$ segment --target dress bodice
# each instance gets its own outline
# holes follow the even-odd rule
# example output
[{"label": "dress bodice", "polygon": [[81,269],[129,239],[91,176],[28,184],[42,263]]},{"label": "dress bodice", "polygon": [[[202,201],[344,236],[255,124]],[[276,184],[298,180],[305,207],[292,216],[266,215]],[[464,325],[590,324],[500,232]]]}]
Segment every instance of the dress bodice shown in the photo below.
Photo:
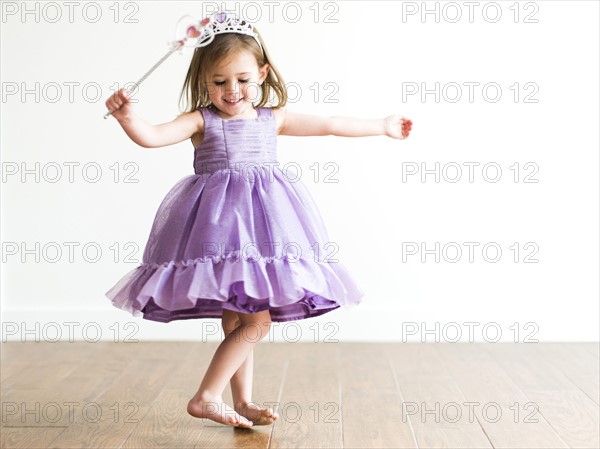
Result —
[{"label": "dress bodice", "polygon": [[213,108],[198,108],[204,117],[204,136],[202,142],[194,151],[194,170],[196,174],[210,173],[220,169],[235,169],[247,163],[277,162],[277,144],[275,122],[272,109],[267,107],[256,108],[257,114],[256,118],[225,120],[218,116]]}]

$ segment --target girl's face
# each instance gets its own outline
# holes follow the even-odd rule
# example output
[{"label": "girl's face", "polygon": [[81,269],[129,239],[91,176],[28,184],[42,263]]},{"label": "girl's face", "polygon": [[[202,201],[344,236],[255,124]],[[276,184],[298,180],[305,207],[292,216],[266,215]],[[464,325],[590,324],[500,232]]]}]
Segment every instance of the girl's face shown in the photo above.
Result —
[{"label": "girl's face", "polygon": [[208,80],[209,97],[214,106],[229,116],[247,116],[252,114],[253,103],[259,99],[260,93],[260,86],[266,78],[269,68],[268,64],[258,68],[256,60],[252,53],[246,50],[238,50],[221,60],[216,66]]}]

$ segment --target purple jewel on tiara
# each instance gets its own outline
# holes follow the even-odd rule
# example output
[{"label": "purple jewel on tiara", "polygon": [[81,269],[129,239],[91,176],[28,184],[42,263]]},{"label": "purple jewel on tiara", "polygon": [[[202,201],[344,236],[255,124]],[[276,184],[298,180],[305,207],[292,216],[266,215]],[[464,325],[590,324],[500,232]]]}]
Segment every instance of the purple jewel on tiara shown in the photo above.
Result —
[{"label": "purple jewel on tiara", "polygon": [[220,23],[224,23],[227,19],[227,14],[224,12],[219,12],[215,14],[215,20]]}]

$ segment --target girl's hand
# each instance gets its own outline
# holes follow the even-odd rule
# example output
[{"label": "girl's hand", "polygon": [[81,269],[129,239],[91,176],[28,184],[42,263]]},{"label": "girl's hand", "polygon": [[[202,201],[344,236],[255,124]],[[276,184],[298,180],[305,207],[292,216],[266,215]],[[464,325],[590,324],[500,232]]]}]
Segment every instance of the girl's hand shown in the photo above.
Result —
[{"label": "girl's hand", "polygon": [[113,94],[105,103],[107,109],[113,111],[111,115],[115,117],[115,119],[120,120],[129,116],[132,112],[133,107],[126,92],[124,88],[122,88]]},{"label": "girl's hand", "polygon": [[398,114],[397,114],[386,117],[384,120],[384,124],[385,130],[386,135],[390,137],[402,140],[408,137],[412,127],[412,121]]}]

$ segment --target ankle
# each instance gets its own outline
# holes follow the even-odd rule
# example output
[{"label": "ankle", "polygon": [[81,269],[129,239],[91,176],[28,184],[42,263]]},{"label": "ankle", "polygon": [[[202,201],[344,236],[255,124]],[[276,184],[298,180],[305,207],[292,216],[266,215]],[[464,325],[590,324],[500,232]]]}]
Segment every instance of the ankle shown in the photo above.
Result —
[{"label": "ankle", "polygon": [[200,402],[206,403],[213,402],[219,403],[223,402],[222,397],[219,395],[209,392],[211,391],[203,390],[205,391],[200,391],[196,393],[195,398],[197,400]]}]

